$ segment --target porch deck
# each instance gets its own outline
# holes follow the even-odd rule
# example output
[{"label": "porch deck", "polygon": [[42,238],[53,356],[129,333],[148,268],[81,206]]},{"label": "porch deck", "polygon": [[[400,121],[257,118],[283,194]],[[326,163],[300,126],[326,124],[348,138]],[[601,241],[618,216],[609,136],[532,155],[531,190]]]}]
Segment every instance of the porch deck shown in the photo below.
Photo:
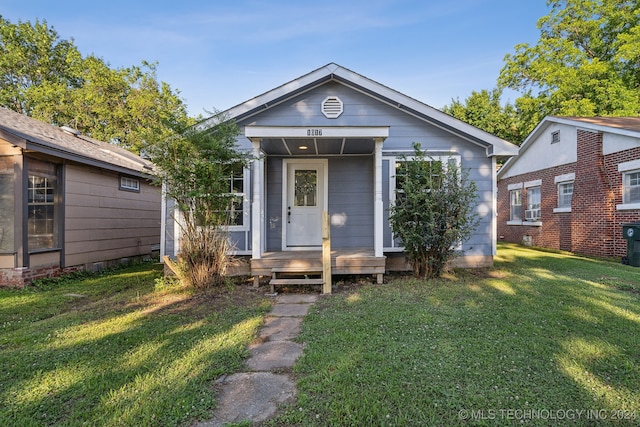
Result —
[{"label": "porch deck", "polygon": [[[303,271],[308,270],[322,270],[322,252],[318,250],[310,250],[308,251],[293,251],[265,252],[260,259],[252,259],[250,264],[252,276],[271,276],[273,269],[285,269]],[[331,267],[332,275],[360,275],[369,274],[376,275],[378,282],[382,282],[382,276],[385,272],[385,265],[386,257],[375,257],[373,249],[363,248],[351,248],[349,249],[336,249],[331,251]]]}]

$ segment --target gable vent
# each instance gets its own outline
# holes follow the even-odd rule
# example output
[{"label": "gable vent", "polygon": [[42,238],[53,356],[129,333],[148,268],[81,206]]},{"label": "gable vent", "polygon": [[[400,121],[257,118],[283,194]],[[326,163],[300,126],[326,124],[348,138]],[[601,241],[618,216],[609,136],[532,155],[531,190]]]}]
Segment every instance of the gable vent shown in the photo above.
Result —
[{"label": "gable vent", "polygon": [[328,96],[322,103],[322,113],[328,118],[337,118],[342,114],[343,110],[343,103],[338,97],[334,96]]}]

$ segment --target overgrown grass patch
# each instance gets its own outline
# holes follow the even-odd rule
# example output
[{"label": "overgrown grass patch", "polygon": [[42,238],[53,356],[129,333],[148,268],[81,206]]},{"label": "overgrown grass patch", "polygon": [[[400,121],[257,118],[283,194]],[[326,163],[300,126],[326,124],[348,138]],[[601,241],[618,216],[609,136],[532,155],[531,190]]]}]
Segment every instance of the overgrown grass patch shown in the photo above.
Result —
[{"label": "overgrown grass patch", "polygon": [[255,337],[264,315],[270,309],[270,302],[245,287],[232,287],[207,294],[195,294],[183,288],[169,287],[156,291],[154,282],[161,274],[160,266],[140,265],[104,275],[83,277],[21,290],[0,290],[0,425],[22,426],[43,425],[165,426],[190,424],[194,419],[207,419],[215,405],[212,384],[220,375],[241,370],[248,354],[247,346]]},{"label": "overgrown grass patch", "polygon": [[306,343],[305,352],[296,367],[299,393],[296,401],[270,423],[277,425],[494,425],[640,425],[640,296],[637,291],[640,280],[640,269],[561,253],[544,252],[511,245],[501,245],[494,268],[480,271],[458,271],[442,280],[423,282],[404,277],[385,285],[367,285],[321,299],[305,319],[300,340]]}]

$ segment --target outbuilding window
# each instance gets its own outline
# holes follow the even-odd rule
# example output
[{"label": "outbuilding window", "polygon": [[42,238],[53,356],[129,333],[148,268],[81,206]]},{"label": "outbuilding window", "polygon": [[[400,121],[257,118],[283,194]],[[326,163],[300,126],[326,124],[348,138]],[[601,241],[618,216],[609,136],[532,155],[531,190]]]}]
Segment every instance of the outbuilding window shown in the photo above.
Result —
[{"label": "outbuilding window", "polygon": [[138,179],[125,176],[121,176],[120,179],[120,187],[119,185],[120,190],[138,192],[140,191],[140,182]]},{"label": "outbuilding window", "polygon": [[56,165],[35,160],[29,159],[28,164],[27,206],[28,212],[27,220],[28,250],[33,251],[51,249],[58,247],[58,219],[56,202],[57,184]]}]

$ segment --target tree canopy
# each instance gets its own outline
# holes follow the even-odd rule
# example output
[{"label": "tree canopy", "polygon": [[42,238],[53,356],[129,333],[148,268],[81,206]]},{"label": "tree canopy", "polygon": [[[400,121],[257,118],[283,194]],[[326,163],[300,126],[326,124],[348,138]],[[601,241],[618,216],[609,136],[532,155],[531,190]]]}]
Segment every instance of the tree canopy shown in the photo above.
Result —
[{"label": "tree canopy", "polygon": [[62,40],[57,32],[44,21],[29,22],[13,24],[0,16],[0,106],[16,111],[57,126],[69,126],[93,138],[116,143],[137,153],[146,142],[166,139],[172,132],[172,128],[166,124],[174,120],[187,121],[188,117],[185,104],[167,83],[157,81],[156,64],[144,61],[139,65],[125,68],[113,69],[102,59],[92,55],[83,56],[71,40]]},{"label": "tree canopy", "polygon": [[[640,112],[640,7],[637,0],[547,0],[551,12],[538,20],[537,25],[540,30],[540,37],[536,45],[522,44],[515,46],[515,52],[505,56],[505,64],[498,77],[497,88],[498,93],[507,88],[514,90],[522,95],[515,100],[515,105],[507,105],[500,111],[494,108],[491,113],[501,121],[500,129],[516,126],[519,130],[513,142],[520,143],[542,118],[548,115],[579,116],[637,116]],[[455,103],[446,111],[463,120],[481,113],[485,106],[476,102],[479,95],[472,95],[463,106]],[[481,120],[473,124],[492,133],[492,126]],[[495,133],[508,140],[508,134]],[[514,121],[513,109],[518,120]]]}]

